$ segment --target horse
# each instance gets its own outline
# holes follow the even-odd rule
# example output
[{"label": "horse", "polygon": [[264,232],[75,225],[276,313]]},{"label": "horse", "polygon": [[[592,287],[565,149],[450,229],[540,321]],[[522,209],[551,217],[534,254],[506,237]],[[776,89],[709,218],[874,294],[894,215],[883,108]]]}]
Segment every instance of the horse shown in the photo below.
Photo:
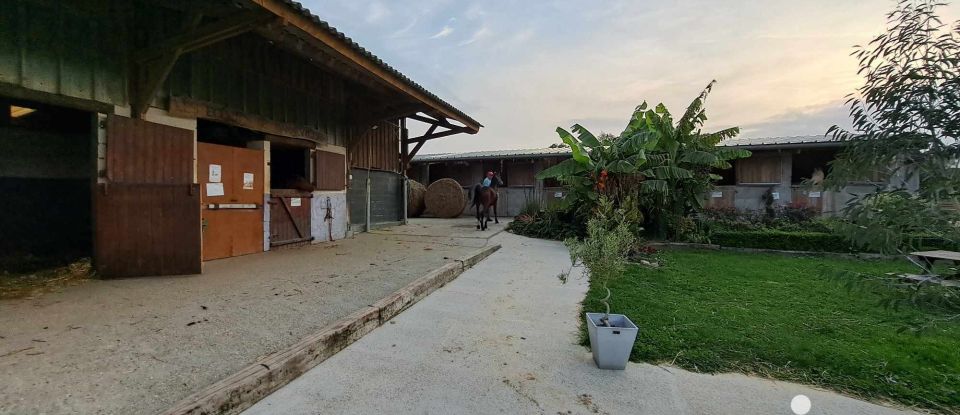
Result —
[{"label": "horse", "polygon": [[473,193],[473,205],[476,209],[476,216],[478,223],[476,229],[483,230],[487,230],[487,224],[490,220],[490,208],[493,207],[494,219],[495,223],[499,224],[497,209],[498,194],[495,188],[504,184],[496,173],[491,181],[491,186],[484,189],[481,184],[476,184]]}]

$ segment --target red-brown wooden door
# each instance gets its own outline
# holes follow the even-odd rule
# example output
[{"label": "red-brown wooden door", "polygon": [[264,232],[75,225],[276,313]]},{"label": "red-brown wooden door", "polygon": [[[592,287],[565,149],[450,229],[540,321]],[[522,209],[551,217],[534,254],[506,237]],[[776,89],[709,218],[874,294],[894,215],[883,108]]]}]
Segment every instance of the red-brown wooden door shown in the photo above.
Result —
[{"label": "red-brown wooden door", "polygon": [[98,274],[108,277],[193,274],[201,272],[200,213],[198,207],[200,195],[198,186],[193,183],[193,131],[112,115],[107,118],[106,177],[94,188],[94,262]]},{"label": "red-brown wooden door", "polygon": [[[258,150],[204,143],[197,143],[199,173],[199,180],[202,185],[201,210],[203,234],[203,261],[249,254],[263,251],[264,154],[262,150]],[[211,177],[211,166],[216,166],[220,177]],[[253,181],[244,182],[244,176]]]}]

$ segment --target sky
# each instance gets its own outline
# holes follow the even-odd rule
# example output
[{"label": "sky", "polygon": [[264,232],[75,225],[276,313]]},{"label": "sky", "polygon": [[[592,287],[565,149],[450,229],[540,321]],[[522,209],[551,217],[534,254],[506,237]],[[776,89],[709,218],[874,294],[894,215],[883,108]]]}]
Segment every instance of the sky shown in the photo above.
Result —
[{"label": "sky", "polygon": [[[419,154],[501,149],[537,148],[560,142],[555,129],[579,123],[595,133],[620,133],[635,107],[642,102],[664,103],[677,117],[711,80],[718,81],[706,102],[708,131],[739,126],[742,138],[824,134],[831,125],[849,126],[844,98],[861,84],[852,46],[866,43],[885,29],[885,15],[894,7],[895,0],[694,0],[660,1],[638,0],[517,0],[421,0],[400,2],[377,0],[301,0],[306,7],[406,75],[485,125],[477,135],[460,134],[428,142]],[[945,20],[960,18],[960,6],[953,3],[940,11]],[[411,126],[411,136],[423,129]]]}]

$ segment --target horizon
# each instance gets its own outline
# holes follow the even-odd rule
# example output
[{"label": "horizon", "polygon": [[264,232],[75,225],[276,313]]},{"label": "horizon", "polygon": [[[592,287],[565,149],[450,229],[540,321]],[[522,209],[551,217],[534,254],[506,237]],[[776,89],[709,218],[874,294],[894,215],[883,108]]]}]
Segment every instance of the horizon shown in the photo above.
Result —
[{"label": "horizon", "polygon": [[[752,4],[730,2],[722,6],[703,0],[650,7],[638,2],[616,1],[585,5],[569,0],[546,3],[473,2],[450,0],[425,0],[414,9],[380,1],[305,0],[306,7],[395,68],[485,125],[477,135],[459,135],[429,142],[421,149],[422,154],[509,149],[541,148],[560,142],[554,129],[580,123],[595,133],[618,133],[640,102],[663,103],[678,116],[712,79],[718,80],[706,102],[708,131],[740,126],[740,138],[823,135],[831,125],[849,126],[845,97],[861,85],[856,58],[850,56],[855,44],[865,44],[886,29],[886,15],[897,2],[890,0],[866,0],[855,4],[816,0],[799,4],[784,0]],[[956,21],[959,6],[952,4],[939,9],[944,22]],[[422,129],[411,124],[411,135]]]}]

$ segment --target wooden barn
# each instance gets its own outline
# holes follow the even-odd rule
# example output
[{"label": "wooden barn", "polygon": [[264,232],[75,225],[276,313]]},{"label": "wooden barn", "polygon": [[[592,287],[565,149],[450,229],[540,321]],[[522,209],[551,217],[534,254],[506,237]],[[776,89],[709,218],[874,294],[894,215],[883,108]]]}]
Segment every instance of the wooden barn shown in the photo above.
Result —
[{"label": "wooden barn", "polygon": [[[66,2],[43,0],[8,0],[0,14],[0,191],[5,201],[0,221],[0,248],[9,254],[92,256],[97,272],[108,277],[200,273],[203,261],[258,252],[278,247],[344,238],[351,232],[404,221],[404,167],[425,141],[460,133],[475,134],[482,125],[409,79],[292,0],[78,0]],[[407,121],[427,123],[426,134],[409,138]]]},{"label": "wooden barn", "polygon": [[[705,195],[707,208],[733,208],[741,210],[759,210],[765,207],[763,196],[769,191],[774,199],[774,205],[808,207],[827,215],[838,213],[854,195],[870,193],[877,188],[894,184],[915,191],[919,185],[917,178],[906,179],[899,177],[887,179],[865,178],[862,182],[852,183],[840,191],[825,191],[807,184],[806,180],[826,173],[831,162],[842,148],[843,143],[824,136],[796,136],[734,139],[721,142],[718,146],[741,148],[752,151],[751,157],[733,161],[733,168],[715,172],[722,177],[714,190]],[[500,214],[504,216],[516,216],[527,202],[534,201],[544,206],[554,203],[565,195],[563,186],[555,180],[538,180],[534,177],[542,170],[571,157],[569,147],[535,149],[486,151],[455,153],[425,154],[416,156],[408,173],[411,178],[425,184],[444,178],[454,178],[466,189],[479,182],[487,170],[500,173],[506,186],[501,189]],[[463,214],[473,214],[468,209]]]}]

